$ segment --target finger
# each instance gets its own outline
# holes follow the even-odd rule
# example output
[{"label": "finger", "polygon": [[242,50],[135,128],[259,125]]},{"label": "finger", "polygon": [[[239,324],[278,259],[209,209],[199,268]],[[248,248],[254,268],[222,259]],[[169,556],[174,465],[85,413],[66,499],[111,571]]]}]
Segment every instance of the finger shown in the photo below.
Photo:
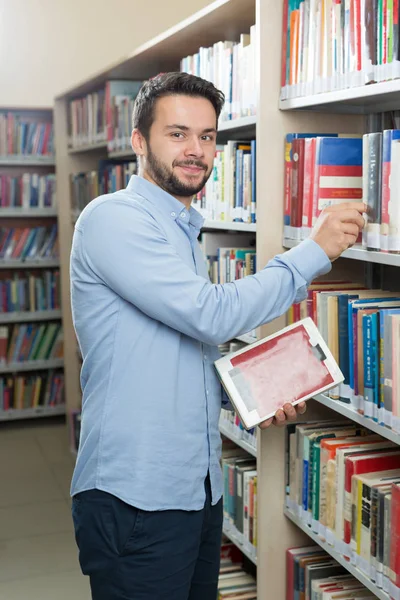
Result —
[{"label": "finger", "polygon": [[346,234],[354,236],[357,238],[360,230],[357,224],[351,223],[345,222],[347,223],[343,223],[342,228],[343,232]]},{"label": "finger", "polygon": [[334,212],[342,210],[354,210],[361,214],[369,211],[368,205],[362,202],[347,202],[345,203],[344,203],[333,205],[327,208],[326,210],[330,212]]},{"label": "finger", "polygon": [[295,409],[291,404],[288,403],[284,405],[283,409],[286,415],[287,420],[290,421],[295,421],[297,416],[296,414],[296,410]]},{"label": "finger", "polygon": [[345,210],[347,211],[342,211],[337,215],[341,222],[352,223],[356,224],[361,230],[365,225],[365,220],[357,211],[351,210]]},{"label": "finger", "polygon": [[357,242],[358,236],[357,234],[357,236],[345,234],[345,244],[347,248],[351,247]]},{"label": "finger", "polygon": [[284,427],[286,423],[286,419],[281,420],[277,420],[276,416],[275,418],[274,416],[273,421],[274,426],[279,427]]},{"label": "finger", "polygon": [[278,409],[275,414],[275,417],[274,417],[276,424],[284,424],[286,419],[286,417],[284,412],[282,409]]},{"label": "finger", "polygon": [[273,423],[273,418],[270,418],[260,423],[259,426],[261,429],[265,429],[272,425],[272,421]]},{"label": "finger", "polygon": [[301,415],[305,413],[307,409],[306,403],[304,402],[302,402],[298,404],[296,408],[297,412],[297,413]]}]

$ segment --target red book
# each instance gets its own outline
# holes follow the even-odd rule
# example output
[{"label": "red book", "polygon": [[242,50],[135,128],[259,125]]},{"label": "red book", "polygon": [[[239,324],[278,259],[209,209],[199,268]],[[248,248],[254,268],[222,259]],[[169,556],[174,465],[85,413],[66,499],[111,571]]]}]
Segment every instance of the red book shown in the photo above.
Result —
[{"label": "red book", "polygon": [[30,228],[24,228],[13,251],[12,256],[13,259],[18,259],[20,256],[22,252],[26,242],[31,230]]},{"label": "red book", "polygon": [[303,220],[302,224],[305,232],[308,236],[313,225],[313,199],[314,183],[315,161],[316,138],[305,139],[304,179],[303,206]]},{"label": "red book", "polygon": [[393,484],[392,487],[391,514],[391,526],[390,528],[391,532],[390,553],[390,577],[391,581],[396,587],[400,588],[400,488],[399,484]]},{"label": "red book", "polygon": [[301,235],[303,204],[304,182],[304,166],[305,144],[305,138],[295,138],[292,143],[292,167],[291,190],[291,215],[290,217],[291,227],[295,229],[295,238],[300,239]]},{"label": "red book", "polygon": [[282,42],[281,65],[281,87],[283,88],[286,84],[287,55],[287,48],[288,26],[288,6],[289,0],[284,0],[283,5],[282,31]]},{"label": "red book", "polygon": [[355,456],[350,456],[345,459],[345,500],[344,523],[344,542],[350,545],[351,539],[351,505],[352,479],[353,475],[378,472],[400,468],[400,452],[396,447],[392,450],[386,450],[380,453],[378,452]]}]

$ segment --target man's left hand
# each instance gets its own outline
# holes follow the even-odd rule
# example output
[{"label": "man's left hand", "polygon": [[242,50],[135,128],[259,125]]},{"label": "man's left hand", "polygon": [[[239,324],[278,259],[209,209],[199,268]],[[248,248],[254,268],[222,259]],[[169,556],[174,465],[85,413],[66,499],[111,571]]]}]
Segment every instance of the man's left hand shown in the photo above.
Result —
[{"label": "man's left hand", "polygon": [[295,406],[288,403],[284,405],[283,409],[279,409],[275,414],[275,416],[262,422],[259,426],[261,429],[265,429],[272,425],[272,424],[278,427],[281,427],[285,425],[289,422],[293,422],[297,420],[298,415],[303,415],[306,411],[306,406],[305,402],[302,402]]}]

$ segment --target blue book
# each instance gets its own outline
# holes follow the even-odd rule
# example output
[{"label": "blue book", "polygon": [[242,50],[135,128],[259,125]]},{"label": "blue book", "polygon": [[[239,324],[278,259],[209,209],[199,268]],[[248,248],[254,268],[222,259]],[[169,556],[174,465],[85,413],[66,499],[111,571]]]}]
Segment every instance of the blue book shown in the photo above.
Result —
[{"label": "blue book", "polygon": [[350,369],[349,354],[349,331],[348,310],[349,300],[358,299],[358,295],[350,295],[345,293],[338,295],[338,318],[339,340],[339,366],[344,376],[344,380],[340,387],[340,401],[351,405]]}]

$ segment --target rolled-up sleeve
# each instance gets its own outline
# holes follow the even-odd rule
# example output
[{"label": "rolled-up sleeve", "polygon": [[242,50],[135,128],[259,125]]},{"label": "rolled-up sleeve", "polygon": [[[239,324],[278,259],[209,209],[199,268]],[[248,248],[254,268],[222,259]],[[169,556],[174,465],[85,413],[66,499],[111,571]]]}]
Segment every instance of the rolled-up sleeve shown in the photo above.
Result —
[{"label": "rolled-up sleeve", "polygon": [[274,258],[259,273],[234,282],[215,285],[196,274],[185,262],[167,238],[161,226],[145,211],[135,210],[132,218],[132,208],[129,203],[122,200],[111,203],[104,202],[95,207],[79,230],[83,238],[83,250],[88,266],[102,282],[114,290],[117,294],[149,316],[182,333],[209,344],[217,345],[255,328],[283,314],[292,304],[305,298],[308,284],[316,277],[329,271],[331,267],[329,260],[321,248],[311,240],[305,241],[296,248]]}]

